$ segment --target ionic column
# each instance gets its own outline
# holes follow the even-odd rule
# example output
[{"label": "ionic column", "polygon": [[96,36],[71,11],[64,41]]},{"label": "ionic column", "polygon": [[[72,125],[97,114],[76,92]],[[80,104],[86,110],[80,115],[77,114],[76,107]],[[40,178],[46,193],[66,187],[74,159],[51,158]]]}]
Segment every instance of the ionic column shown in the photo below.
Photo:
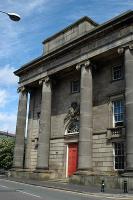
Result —
[{"label": "ionic column", "polygon": [[18,110],[17,119],[16,132],[16,136],[15,147],[14,154],[13,167],[16,168],[23,168],[24,160],[24,143],[26,123],[27,109],[27,102],[28,96],[26,91],[25,88],[20,88],[19,91],[20,92],[19,97],[19,101]]},{"label": "ionic column", "polygon": [[126,108],[126,144],[127,162],[127,171],[133,170],[133,46],[129,46],[129,48],[125,49],[125,84],[126,82],[125,90],[125,94],[126,100],[125,104]]},{"label": "ionic column", "polygon": [[48,163],[49,157],[49,146],[50,134],[51,116],[51,84],[49,78],[47,77],[42,83],[42,93],[41,110],[40,118],[39,133],[38,149],[37,160],[37,169],[48,169],[49,165],[49,161]]},{"label": "ionic column", "polygon": [[81,66],[81,77],[80,96],[80,123],[79,142],[79,146],[78,165],[78,169],[81,170],[91,170],[92,168],[92,124],[93,126],[92,121],[92,73],[90,63],[89,61],[86,61],[86,63],[82,65]]}]

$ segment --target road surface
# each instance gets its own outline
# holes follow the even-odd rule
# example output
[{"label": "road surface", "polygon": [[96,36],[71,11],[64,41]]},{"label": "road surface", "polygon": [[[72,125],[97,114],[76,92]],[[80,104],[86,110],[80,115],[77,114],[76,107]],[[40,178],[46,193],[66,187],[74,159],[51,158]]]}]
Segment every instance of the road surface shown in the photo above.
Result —
[{"label": "road surface", "polygon": [[113,196],[111,197],[110,195],[98,193],[94,194],[86,194],[69,191],[67,191],[56,189],[38,186],[31,185],[22,183],[14,182],[16,181],[11,181],[3,179],[0,179],[0,200],[108,200],[106,199],[118,200],[122,199],[125,200],[133,200],[133,197],[125,197]]}]

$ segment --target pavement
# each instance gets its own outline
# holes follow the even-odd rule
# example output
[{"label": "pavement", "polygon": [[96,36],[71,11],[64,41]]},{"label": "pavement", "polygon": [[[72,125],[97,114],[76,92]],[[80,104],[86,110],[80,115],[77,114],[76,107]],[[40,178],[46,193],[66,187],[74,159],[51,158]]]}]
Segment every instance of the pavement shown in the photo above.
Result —
[{"label": "pavement", "polygon": [[123,190],[119,189],[109,189],[105,187],[105,191],[103,192],[101,192],[101,188],[97,186],[91,185],[79,185],[67,182],[68,181],[62,180],[54,180],[42,181],[19,178],[16,178],[4,176],[0,176],[0,179],[4,179],[12,181],[19,182],[27,184],[39,186],[49,188],[57,189],[61,190],[74,192],[78,193],[89,194],[96,195],[96,194],[100,196],[100,195],[114,197],[129,197],[133,200],[133,191],[128,191],[128,193],[123,193]]}]

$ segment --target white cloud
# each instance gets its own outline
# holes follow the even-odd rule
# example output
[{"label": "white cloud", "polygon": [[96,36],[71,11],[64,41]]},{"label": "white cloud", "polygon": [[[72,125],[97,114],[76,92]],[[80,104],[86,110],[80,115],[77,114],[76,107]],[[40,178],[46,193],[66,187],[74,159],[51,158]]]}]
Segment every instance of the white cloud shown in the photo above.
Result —
[{"label": "white cloud", "polygon": [[4,113],[0,112],[0,130],[3,131],[7,131],[13,133],[15,133],[16,119],[16,112],[15,114],[13,113],[14,114],[8,113]]},{"label": "white cloud", "polygon": [[7,86],[16,85],[18,81],[18,77],[14,75],[15,68],[11,67],[8,65],[7,65],[3,67],[1,65],[0,70],[0,86]]},{"label": "white cloud", "polygon": [[2,89],[2,91],[0,88],[0,106],[1,108],[5,106],[8,100],[8,94],[6,90]]},{"label": "white cloud", "polygon": [[31,2],[31,0],[28,2],[28,6],[25,7],[25,11],[27,11],[27,13],[32,11],[36,9],[39,9],[37,10],[42,9],[44,8],[42,7],[47,5],[48,7],[49,0],[32,0]]}]

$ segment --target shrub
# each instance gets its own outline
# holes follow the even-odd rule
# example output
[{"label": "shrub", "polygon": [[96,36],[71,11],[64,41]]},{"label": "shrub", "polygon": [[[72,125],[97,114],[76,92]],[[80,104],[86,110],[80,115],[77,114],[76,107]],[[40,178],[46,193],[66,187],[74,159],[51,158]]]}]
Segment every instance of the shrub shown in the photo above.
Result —
[{"label": "shrub", "polygon": [[13,158],[14,146],[15,142],[14,139],[6,138],[2,139],[4,138],[0,139],[0,168],[5,169],[7,170],[11,168],[13,163]]}]

